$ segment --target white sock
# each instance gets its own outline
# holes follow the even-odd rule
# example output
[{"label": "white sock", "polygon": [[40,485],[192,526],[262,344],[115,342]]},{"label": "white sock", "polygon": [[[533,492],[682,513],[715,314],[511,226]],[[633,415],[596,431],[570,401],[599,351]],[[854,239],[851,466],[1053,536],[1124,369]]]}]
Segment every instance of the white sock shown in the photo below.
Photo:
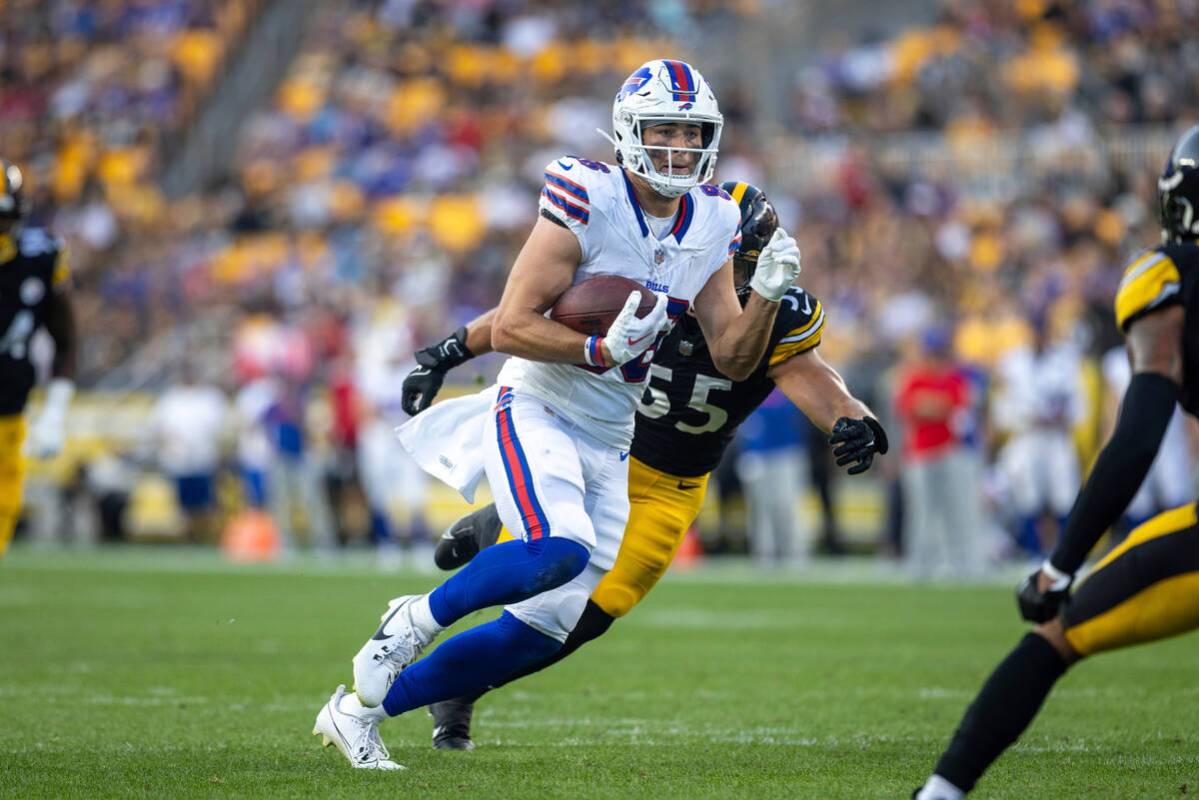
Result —
[{"label": "white sock", "polygon": [[349,692],[343,696],[338,704],[338,709],[353,716],[374,718],[378,721],[386,719],[387,715],[382,705],[373,708],[364,706],[355,692]]},{"label": "white sock", "polygon": [[412,603],[412,620],[428,643],[437,636],[445,629],[435,619],[432,613],[429,599],[431,594],[427,593]]},{"label": "white sock", "polygon": [[961,800],[966,795],[960,789],[939,775],[934,774],[928,780],[922,789],[916,796],[915,800]]}]

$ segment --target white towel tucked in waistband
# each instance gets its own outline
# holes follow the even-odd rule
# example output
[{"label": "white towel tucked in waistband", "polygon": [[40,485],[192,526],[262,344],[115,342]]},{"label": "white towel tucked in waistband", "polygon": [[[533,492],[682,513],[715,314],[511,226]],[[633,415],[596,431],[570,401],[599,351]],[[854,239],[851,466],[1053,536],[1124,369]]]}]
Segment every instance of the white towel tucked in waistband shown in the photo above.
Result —
[{"label": "white towel tucked in waistband", "polygon": [[473,503],[478,482],[484,474],[484,435],[492,418],[491,410],[497,395],[497,386],[493,385],[478,393],[437,403],[397,428],[396,432],[401,444],[422,469],[458,491],[468,502]]}]

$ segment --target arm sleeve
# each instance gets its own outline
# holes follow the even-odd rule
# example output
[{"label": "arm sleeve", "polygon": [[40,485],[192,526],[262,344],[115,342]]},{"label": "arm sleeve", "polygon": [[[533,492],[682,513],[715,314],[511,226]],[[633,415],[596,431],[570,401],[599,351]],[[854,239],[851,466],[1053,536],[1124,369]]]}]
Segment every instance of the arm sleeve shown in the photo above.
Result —
[{"label": "arm sleeve", "polygon": [[1071,574],[1077,571],[1098,539],[1123,513],[1140,487],[1153,462],[1173,413],[1179,390],[1174,381],[1158,373],[1137,373],[1132,379],[1123,400],[1116,426],[1111,438],[1102,450],[1090,475],[1080,491],[1050,560],[1055,568]]}]

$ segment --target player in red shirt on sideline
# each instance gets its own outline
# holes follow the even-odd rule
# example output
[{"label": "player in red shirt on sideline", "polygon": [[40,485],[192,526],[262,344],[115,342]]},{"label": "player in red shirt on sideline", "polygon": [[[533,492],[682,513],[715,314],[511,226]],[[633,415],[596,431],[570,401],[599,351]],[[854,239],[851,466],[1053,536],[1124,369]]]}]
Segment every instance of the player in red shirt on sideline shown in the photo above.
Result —
[{"label": "player in red shirt on sideline", "polygon": [[919,343],[920,351],[910,364],[900,370],[896,383],[895,408],[903,429],[904,550],[907,567],[918,578],[977,576],[983,570],[979,469],[962,440],[971,416],[972,388],[968,376],[952,359],[952,330],[937,325],[924,331]]}]

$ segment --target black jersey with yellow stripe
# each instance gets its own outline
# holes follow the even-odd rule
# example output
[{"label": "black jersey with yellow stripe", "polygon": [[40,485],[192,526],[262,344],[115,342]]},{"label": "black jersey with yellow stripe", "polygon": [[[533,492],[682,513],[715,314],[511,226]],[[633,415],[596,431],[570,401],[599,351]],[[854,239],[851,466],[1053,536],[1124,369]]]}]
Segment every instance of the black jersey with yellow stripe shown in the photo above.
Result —
[{"label": "black jersey with yellow stripe", "polygon": [[67,285],[70,276],[65,250],[61,241],[39,228],[23,228],[19,233],[0,235],[0,416],[22,413],[35,379],[35,370],[30,358],[30,343],[34,332],[44,324],[51,294]]},{"label": "black jersey with yellow stripe", "polygon": [[775,387],[768,374],[772,367],[819,345],[824,327],[824,312],[819,300],[795,286],[782,298],[765,356],[750,377],[737,383],[717,371],[697,320],[688,314],[662,342],[651,365],[649,382],[638,411],[632,454],[640,461],[663,472],[682,477],[698,477],[715,469],[738,427]]},{"label": "black jersey with yellow stripe", "polygon": [[1139,253],[1129,263],[1120,282],[1115,301],[1116,322],[1123,333],[1131,323],[1154,310],[1180,303],[1186,310],[1183,336],[1184,380],[1180,401],[1187,413],[1199,416],[1199,313],[1191,313],[1199,307],[1199,244],[1166,244]]}]

